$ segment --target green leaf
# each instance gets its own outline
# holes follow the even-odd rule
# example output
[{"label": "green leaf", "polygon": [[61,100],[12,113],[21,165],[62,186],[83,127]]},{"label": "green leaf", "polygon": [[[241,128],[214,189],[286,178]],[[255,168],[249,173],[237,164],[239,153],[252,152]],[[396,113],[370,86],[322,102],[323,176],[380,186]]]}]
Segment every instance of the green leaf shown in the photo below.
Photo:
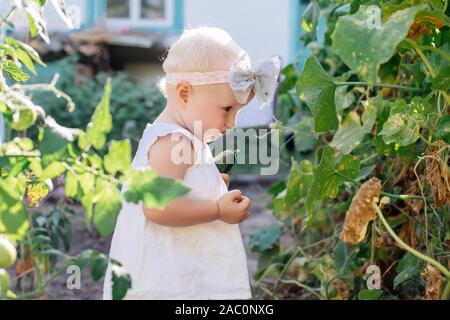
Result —
[{"label": "green leaf", "polygon": [[24,50],[29,56],[35,62],[44,67],[46,66],[42,61],[39,56],[38,52],[32,47],[31,46],[13,38],[9,37],[5,38],[5,43],[15,48],[20,48]]},{"label": "green leaf", "polygon": [[113,175],[119,171],[125,173],[130,168],[131,164],[131,146],[130,142],[127,138],[126,140],[116,141],[113,140],[109,146],[109,150],[107,154],[104,158],[104,165],[107,172]]},{"label": "green leaf", "polygon": [[66,169],[62,162],[53,162],[42,171],[41,179],[43,180],[56,178],[58,176],[64,173]]},{"label": "green leaf", "polygon": [[412,117],[402,114],[398,113],[389,117],[387,121],[384,123],[383,130],[379,133],[383,138],[383,139],[386,144],[395,143],[399,144],[401,146],[406,146],[411,144],[415,142],[419,137],[420,124]]},{"label": "green leaf", "polygon": [[53,118],[47,116],[46,121],[46,127],[44,128],[42,137],[39,148],[41,153],[43,156],[43,162],[54,161],[58,161],[67,150],[68,143],[74,141],[75,137],[80,131],[77,129],[68,128],[60,126]]},{"label": "green leaf", "polygon": [[356,71],[363,80],[373,83],[377,82],[377,76],[380,65],[388,61],[394,54],[397,46],[406,36],[410,27],[414,21],[415,15],[426,6],[419,5],[395,12],[389,19],[382,24],[379,29],[374,26],[370,25],[373,18],[373,12],[366,6],[361,6],[356,14],[343,16],[338,19],[332,37],[333,42],[332,47],[337,54],[352,70]]},{"label": "green leaf", "polygon": [[282,69],[281,73],[284,77],[282,82],[280,84],[278,90],[278,96],[285,95],[292,89],[295,88],[296,83],[298,80],[298,73],[297,71],[294,63],[291,63]]},{"label": "green leaf", "polygon": [[435,91],[436,90],[448,91],[450,87],[450,66],[448,66],[440,70],[436,77],[432,80],[432,87]]},{"label": "green leaf", "polygon": [[360,123],[361,121],[359,115],[354,111],[348,113],[346,118],[342,122],[341,127],[339,128],[334,136],[330,146],[335,148],[343,154],[348,154],[362,142],[366,134],[370,133],[371,130],[375,122],[377,116],[377,112],[376,107],[372,104],[368,104],[366,107],[362,117],[362,126]]},{"label": "green leaf", "polygon": [[314,128],[314,119],[311,117],[302,117],[302,119],[296,124],[291,127],[295,130],[294,142],[296,150],[300,152],[308,152],[313,150],[317,143],[317,139],[313,132]]},{"label": "green leaf", "polygon": [[112,269],[112,294],[113,300],[122,300],[125,296],[127,292],[132,286],[132,281],[131,277],[126,271],[123,267],[118,266],[114,265]]},{"label": "green leaf", "polygon": [[35,75],[37,75],[36,70],[33,63],[33,60],[31,59],[26,51],[19,48],[17,48],[16,51],[17,56],[22,63],[26,66],[29,71],[30,71]]},{"label": "green leaf", "polygon": [[301,20],[301,25],[304,30],[308,33],[308,35],[305,40],[307,40],[306,43],[313,41],[317,39],[317,30],[320,14],[320,8],[317,2],[315,1],[311,1],[305,10]]},{"label": "green leaf", "polygon": [[339,240],[335,246],[333,250],[333,266],[339,277],[343,279],[347,279],[352,277],[353,268],[354,264],[352,252],[344,241]]},{"label": "green leaf", "polygon": [[116,222],[118,216],[121,208],[122,208],[121,195],[119,191],[115,185],[109,182],[98,179],[96,185],[96,191],[97,193],[93,199],[93,201],[95,204],[94,210],[93,219],[94,224],[102,236],[107,236],[113,232]]},{"label": "green leaf", "polygon": [[147,208],[165,209],[164,208],[168,203],[176,198],[185,194],[190,190],[180,181],[164,177],[159,177],[152,169],[142,170],[135,170],[130,173],[128,179],[130,182],[127,190],[124,194],[124,198],[128,201],[133,203],[137,203],[142,200],[144,204]]},{"label": "green leaf", "polygon": [[336,129],[338,128],[338,121],[334,98],[336,86],[332,78],[322,67],[316,57],[309,57],[306,62],[304,69],[297,83],[297,93],[299,96],[310,108],[315,120],[315,131],[318,133]]},{"label": "green leaf", "polygon": [[80,134],[78,143],[80,148],[85,149],[86,147],[91,145],[98,150],[102,148],[106,142],[106,135],[111,131],[112,127],[112,117],[110,113],[110,107],[111,79],[108,79],[105,85],[104,89],[104,93],[102,98],[99,104],[98,104],[89,124],[87,126],[86,134]]},{"label": "green leaf", "polygon": [[92,194],[85,194],[80,198],[81,203],[85,209],[85,223],[88,230],[91,231],[91,222],[93,215],[93,198]]},{"label": "green leaf", "polygon": [[68,197],[72,198],[76,198],[78,194],[79,187],[78,184],[78,180],[76,176],[70,171],[68,171],[66,175],[65,184],[65,195]]},{"label": "green leaf", "polygon": [[381,297],[382,293],[382,290],[378,289],[364,289],[358,292],[358,299],[361,300],[377,300]]},{"label": "green leaf", "polygon": [[40,0],[39,1],[29,2],[25,7],[26,12],[28,13],[30,32],[32,37],[39,35],[47,44],[50,43],[46,22],[43,15],[43,4],[36,5],[36,3],[47,2]]},{"label": "green leaf", "polygon": [[314,206],[317,201],[327,197],[332,198],[336,197],[339,185],[346,180],[342,177],[344,176],[349,179],[355,179],[360,171],[360,160],[350,155],[345,155],[335,166],[334,161],[335,150],[327,145],[323,151],[322,157],[318,167],[314,169],[314,174],[312,183],[306,201],[307,215],[303,225],[308,226],[311,219],[314,213]]},{"label": "green leaf", "polygon": [[0,205],[0,233],[6,234],[11,238],[16,240],[20,240],[24,238],[29,228],[28,214],[24,206],[21,202],[18,202],[14,205],[8,207],[4,205]]},{"label": "green leaf", "polygon": [[340,86],[336,88],[335,93],[335,99],[336,107],[338,111],[344,110],[348,108],[356,101],[354,93],[351,90],[347,92],[348,86]]},{"label": "green leaf", "polygon": [[91,255],[91,275],[93,280],[96,281],[100,280],[105,274],[107,269],[108,263],[108,259],[105,255],[101,253],[95,252],[96,253]]},{"label": "green leaf", "polygon": [[284,229],[278,224],[276,223],[260,229],[253,233],[250,237],[250,249],[255,252],[262,252],[271,248],[276,244],[282,235]]},{"label": "green leaf", "polygon": [[87,250],[82,251],[73,261],[74,264],[80,267],[80,269],[83,269],[87,264],[87,263],[91,261],[92,257],[98,255],[98,252],[95,251],[91,249],[87,249]]},{"label": "green leaf", "polygon": [[396,289],[398,285],[410,279],[418,276],[422,266],[421,260],[415,256],[408,252],[403,257],[399,263],[396,269],[397,275],[394,280],[394,289]]},{"label": "green leaf", "polygon": [[299,163],[292,159],[292,163],[286,188],[284,192],[278,194],[276,198],[273,201],[274,209],[277,211],[286,211],[293,207],[301,198],[306,197],[309,189],[312,182],[313,176],[313,167],[310,161],[304,160]]},{"label": "green leaf", "polygon": [[5,179],[0,179],[0,234],[3,233],[14,239],[19,240],[24,237],[29,227],[28,214],[23,204],[22,200],[25,193],[26,183],[26,178],[22,175],[18,177],[9,177]]},{"label": "green leaf", "polygon": [[450,115],[444,115],[440,120],[437,130],[437,136],[447,143],[448,144],[450,144]]},{"label": "green leaf", "polygon": [[4,66],[3,65],[3,69],[10,78],[17,82],[23,82],[28,80],[29,76],[18,67],[14,62],[10,60],[6,60],[6,62]]}]

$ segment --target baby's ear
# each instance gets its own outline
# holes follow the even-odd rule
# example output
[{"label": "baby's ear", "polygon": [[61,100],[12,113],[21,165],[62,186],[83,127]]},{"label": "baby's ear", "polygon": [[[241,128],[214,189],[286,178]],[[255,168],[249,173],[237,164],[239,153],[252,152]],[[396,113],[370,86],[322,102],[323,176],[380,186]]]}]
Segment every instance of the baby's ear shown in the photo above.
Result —
[{"label": "baby's ear", "polygon": [[177,101],[182,104],[183,104],[187,103],[192,92],[192,86],[187,82],[183,81],[176,83],[176,93]]}]

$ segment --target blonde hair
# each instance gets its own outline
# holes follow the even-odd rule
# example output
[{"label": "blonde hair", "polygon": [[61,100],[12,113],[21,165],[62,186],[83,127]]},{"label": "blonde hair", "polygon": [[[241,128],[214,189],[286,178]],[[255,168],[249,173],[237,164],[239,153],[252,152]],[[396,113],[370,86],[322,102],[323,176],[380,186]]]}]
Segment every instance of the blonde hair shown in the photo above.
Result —
[{"label": "blonde hair", "polygon": [[[231,65],[239,56],[243,51],[226,31],[217,27],[201,26],[194,28],[189,27],[185,29],[178,40],[172,46],[168,51],[165,61],[163,63],[163,69],[165,73],[178,72],[196,72],[225,71],[229,69]],[[167,85],[164,77],[159,82],[158,86],[162,93],[167,97]]]}]

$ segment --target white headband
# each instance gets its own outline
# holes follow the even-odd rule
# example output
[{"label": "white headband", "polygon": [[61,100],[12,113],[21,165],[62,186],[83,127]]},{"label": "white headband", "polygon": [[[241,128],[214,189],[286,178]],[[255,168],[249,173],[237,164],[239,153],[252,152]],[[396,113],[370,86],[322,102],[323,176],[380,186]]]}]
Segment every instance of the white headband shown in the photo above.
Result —
[{"label": "white headband", "polygon": [[166,78],[166,82],[170,84],[176,84],[181,81],[186,81],[193,85],[199,85],[223,83],[229,83],[239,103],[244,104],[246,103],[251,92],[254,91],[262,107],[270,103],[275,95],[279,73],[281,68],[281,59],[277,55],[269,59],[261,60],[256,63],[256,67],[252,66],[251,61],[247,53],[244,52],[232,65],[229,70],[225,71],[199,72],[173,73],[167,73]]}]

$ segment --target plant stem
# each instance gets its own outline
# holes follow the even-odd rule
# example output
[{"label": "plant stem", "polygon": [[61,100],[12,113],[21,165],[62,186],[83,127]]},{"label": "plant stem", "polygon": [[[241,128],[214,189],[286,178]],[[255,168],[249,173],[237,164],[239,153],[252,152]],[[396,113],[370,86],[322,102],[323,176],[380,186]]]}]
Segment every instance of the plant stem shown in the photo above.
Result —
[{"label": "plant stem", "polygon": [[335,84],[338,86],[348,85],[365,86],[383,87],[399,89],[413,91],[418,91],[421,89],[416,88],[399,85],[393,84],[376,83],[370,84],[366,82],[336,82]]},{"label": "plant stem", "polygon": [[447,282],[447,283],[443,291],[441,296],[441,300],[449,300],[450,296],[450,278]]},{"label": "plant stem", "polygon": [[375,153],[370,156],[362,160],[361,161],[360,163],[361,165],[366,163],[375,158],[379,156],[377,155],[379,154]]},{"label": "plant stem", "polygon": [[390,197],[391,198],[395,198],[405,200],[417,199],[418,200],[424,200],[422,196],[416,195],[397,194],[394,194],[381,191],[383,192],[379,193],[384,196]]},{"label": "plant stem", "polygon": [[396,241],[399,247],[409,252],[415,256],[434,266],[440,270],[449,280],[450,278],[450,271],[445,268],[442,264],[430,257],[421,253],[408,245],[404,241],[400,239],[397,235],[392,229],[389,224],[384,217],[380,209],[376,203],[373,203],[377,211],[378,215],[384,226],[393,239]]}]

